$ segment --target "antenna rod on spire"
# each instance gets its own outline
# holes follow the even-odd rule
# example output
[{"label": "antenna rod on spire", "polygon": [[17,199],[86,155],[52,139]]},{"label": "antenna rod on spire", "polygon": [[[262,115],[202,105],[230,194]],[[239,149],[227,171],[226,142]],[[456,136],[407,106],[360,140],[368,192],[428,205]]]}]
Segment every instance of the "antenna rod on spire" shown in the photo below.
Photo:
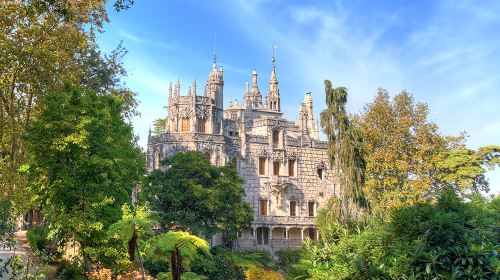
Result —
[{"label": "antenna rod on spire", "polygon": [[214,33],[214,39],[213,54],[213,59],[215,65],[216,63],[216,30]]},{"label": "antenna rod on spire", "polygon": [[272,65],[274,71],[275,68],[275,55],[274,51],[277,47],[277,45],[273,44],[272,47]]}]

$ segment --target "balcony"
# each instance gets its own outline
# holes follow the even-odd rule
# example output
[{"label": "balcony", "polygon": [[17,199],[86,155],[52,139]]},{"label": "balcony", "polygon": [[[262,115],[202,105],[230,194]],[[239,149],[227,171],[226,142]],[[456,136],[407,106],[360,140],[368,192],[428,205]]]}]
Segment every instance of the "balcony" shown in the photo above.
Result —
[{"label": "balcony", "polygon": [[309,226],[315,225],[316,219],[316,217],[312,217],[304,216],[306,217],[298,216],[260,216],[260,215],[255,217],[254,222],[255,223],[271,224],[288,225],[305,225]]},{"label": "balcony", "polygon": [[287,185],[291,183],[290,181],[290,177],[289,176],[281,175],[270,175],[269,177],[270,181],[269,179],[270,184],[285,185]]}]

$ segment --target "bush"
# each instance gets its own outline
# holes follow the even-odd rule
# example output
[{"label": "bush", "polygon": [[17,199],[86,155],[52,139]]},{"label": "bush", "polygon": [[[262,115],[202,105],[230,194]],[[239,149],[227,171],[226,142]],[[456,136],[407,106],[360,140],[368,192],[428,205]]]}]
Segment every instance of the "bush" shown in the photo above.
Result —
[{"label": "bush", "polygon": [[382,221],[372,221],[370,226],[359,233],[350,233],[325,246],[307,242],[304,256],[300,263],[292,266],[291,274],[302,276],[300,279],[468,279],[498,279],[500,272],[499,236],[500,214],[498,203],[499,198],[489,201],[483,198],[471,197],[469,201],[465,202],[452,192],[445,192],[436,203],[425,203],[394,210],[389,220]]},{"label": "bush", "polygon": [[285,278],[280,273],[273,271],[272,270],[259,267],[250,267],[250,268],[246,270],[245,274],[247,278],[245,279],[250,280],[284,280]]},{"label": "bush", "polygon": [[61,280],[65,279],[82,280],[86,280],[87,278],[85,275],[84,269],[80,267],[75,263],[73,263],[66,261],[62,261],[58,267],[56,273],[56,275],[57,279],[61,279]]},{"label": "bush", "polygon": [[33,250],[40,253],[45,253],[48,245],[48,238],[47,240],[48,232],[48,228],[44,226],[37,226],[27,231],[27,239],[30,246],[32,250]]}]

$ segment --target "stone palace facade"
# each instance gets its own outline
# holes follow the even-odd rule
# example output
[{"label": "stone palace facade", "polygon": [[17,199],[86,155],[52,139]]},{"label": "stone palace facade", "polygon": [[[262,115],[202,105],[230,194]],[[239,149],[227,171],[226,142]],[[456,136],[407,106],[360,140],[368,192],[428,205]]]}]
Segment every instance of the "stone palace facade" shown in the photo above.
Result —
[{"label": "stone palace facade", "polygon": [[327,156],[327,143],[320,140],[318,122],[313,113],[313,101],[310,94],[306,94],[298,112],[298,120],[293,121],[282,118],[281,101],[273,56],[268,92],[265,101],[258,86],[258,73],[253,69],[251,85],[247,81],[243,104],[229,101],[229,106],[225,110],[223,104],[224,75],[222,67],[217,67],[215,60],[202,94],[198,95],[196,79],[185,95],[181,95],[179,80],[174,86],[170,83],[168,98],[167,114],[163,134],[148,136],[147,158],[148,170],[158,169],[162,159],[181,151],[194,150],[204,152],[214,165],[234,164],[243,180],[243,185],[246,195],[245,199],[254,210],[254,220],[251,227],[238,234],[235,247],[242,250],[261,249],[273,252],[285,248],[299,247],[305,238],[318,239],[319,234],[315,227],[315,221],[318,209],[325,205],[329,197],[339,191],[335,191],[334,173],[329,167]]}]

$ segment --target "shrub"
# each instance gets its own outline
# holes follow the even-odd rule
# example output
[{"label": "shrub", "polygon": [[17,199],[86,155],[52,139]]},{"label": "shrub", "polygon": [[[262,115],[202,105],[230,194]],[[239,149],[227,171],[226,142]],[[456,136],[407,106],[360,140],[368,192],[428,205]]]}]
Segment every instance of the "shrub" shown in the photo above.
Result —
[{"label": "shrub", "polygon": [[246,270],[245,274],[247,278],[247,280],[284,280],[285,278],[280,273],[273,271],[272,270],[259,267],[250,267],[250,268]]},{"label": "shrub", "polygon": [[56,273],[56,275],[57,279],[61,279],[61,280],[65,279],[82,280],[86,280],[87,278],[83,269],[75,263],[73,263],[66,261],[62,261],[58,267]]},{"label": "shrub", "polygon": [[46,249],[46,247],[48,243],[47,237],[48,233],[48,228],[44,226],[37,226],[27,231],[27,239],[30,246],[32,250],[33,250],[40,253],[44,253]]}]

